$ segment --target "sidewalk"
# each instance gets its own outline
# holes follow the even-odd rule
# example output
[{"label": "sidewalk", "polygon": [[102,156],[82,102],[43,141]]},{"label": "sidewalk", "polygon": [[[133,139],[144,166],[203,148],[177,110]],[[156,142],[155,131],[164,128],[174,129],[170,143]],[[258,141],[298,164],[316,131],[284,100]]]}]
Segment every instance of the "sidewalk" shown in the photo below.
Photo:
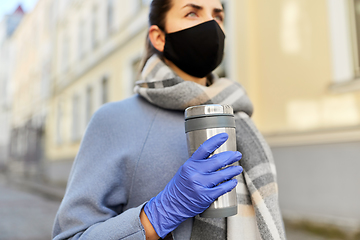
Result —
[{"label": "sidewalk", "polygon": [[[16,202],[23,201],[22,206],[26,207],[31,201],[36,206],[32,206],[33,210],[32,214],[38,214],[37,209],[44,209],[44,206],[48,209],[48,216],[40,216],[35,223],[39,223],[44,220],[45,225],[49,228],[49,223],[45,221],[53,221],[59,204],[63,197],[66,189],[63,187],[49,185],[14,176],[5,176],[0,173],[0,187],[2,187],[1,191],[2,193],[5,185],[9,185],[12,188],[19,189],[16,191],[7,189],[2,196],[9,194],[9,192],[13,191],[10,195],[14,196],[12,201]],[[347,238],[339,233],[331,233],[317,229],[309,231],[301,225],[292,224],[285,222],[287,240],[329,240],[327,239],[336,240],[360,240],[360,235],[352,238]],[[18,211],[20,209],[10,208],[9,211],[14,211],[13,213],[9,212],[6,213],[12,215],[12,224],[17,223],[17,218],[22,219],[23,225],[27,225],[23,222],[26,220],[33,222],[33,218],[27,218],[23,216],[26,215],[26,211],[22,213]],[[1,201],[5,199],[0,197],[0,204],[5,209],[9,207],[4,205]],[[2,234],[1,239],[32,239],[30,238],[3,238]],[[0,223],[0,232],[3,234],[3,230]],[[8,204],[15,206],[8,201],[4,204]],[[50,207],[48,202],[52,202]],[[0,215],[2,215],[1,208],[0,209]],[[29,213],[31,210],[27,209]],[[37,238],[40,240],[44,238]],[[18,192],[22,191],[22,193]]]},{"label": "sidewalk", "polygon": [[13,184],[23,189],[24,190],[41,195],[46,198],[54,200],[61,201],[65,193],[65,187],[63,187],[51,184],[47,184],[43,182],[37,181],[34,180],[30,178],[26,178],[22,176],[10,175],[11,174],[4,175],[0,174],[0,178],[6,179],[10,184]]},{"label": "sidewalk", "polygon": [[0,240],[47,240],[51,239],[52,226],[54,221],[57,210],[60,204],[60,201],[54,201],[30,192],[19,189],[16,185],[9,182],[4,176],[0,176],[0,234]]}]

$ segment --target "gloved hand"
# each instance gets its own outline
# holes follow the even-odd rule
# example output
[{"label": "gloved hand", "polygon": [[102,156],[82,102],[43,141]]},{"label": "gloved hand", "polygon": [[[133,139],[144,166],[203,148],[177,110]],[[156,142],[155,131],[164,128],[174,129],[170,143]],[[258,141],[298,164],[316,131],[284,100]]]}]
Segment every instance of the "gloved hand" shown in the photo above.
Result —
[{"label": "gloved hand", "polygon": [[196,151],[179,169],[175,175],[161,192],[147,203],[144,207],[144,211],[155,230],[158,235],[162,238],[179,226],[182,222],[203,212],[220,196],[232,190],[237,184],[237,180],[232,178],[242,172],[242,167],[238,166],[231,166],[217,172],[217,170],[240,160],[242,156],[241,153],[228,151],[217,154],[207,158],[228,139],[227,133],[221,133],[205,141]]}]

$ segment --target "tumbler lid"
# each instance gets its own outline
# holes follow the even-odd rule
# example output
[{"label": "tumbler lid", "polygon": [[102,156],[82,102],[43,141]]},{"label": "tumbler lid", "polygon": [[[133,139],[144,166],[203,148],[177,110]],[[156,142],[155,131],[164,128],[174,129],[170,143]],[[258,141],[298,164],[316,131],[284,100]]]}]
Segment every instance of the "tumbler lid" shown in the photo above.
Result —
[{"label": "tumbler lid", "polygon": [[189,119],[202,117],[211,116],[225,116],[223,115],[233,116],[233,108],[229,105],[211,104],[207,104],[209,105],[201,105],[189,107],[185,110],[185,120]]}]

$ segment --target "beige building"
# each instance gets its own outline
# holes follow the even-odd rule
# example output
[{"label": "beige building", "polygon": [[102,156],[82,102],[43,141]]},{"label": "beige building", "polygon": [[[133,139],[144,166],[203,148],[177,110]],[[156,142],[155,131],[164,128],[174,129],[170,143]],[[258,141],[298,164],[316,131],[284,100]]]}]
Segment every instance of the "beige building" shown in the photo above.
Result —
[{"label": "beige building", "polygon": [[13,171],[24,172],[28,174],[35,171],[39,176],[43,175],[40,171],[43,158],[42,149],[43,133],[47,111],[47,101],[50,96],[51,84],[50,79],[52,59],[54,28],[52,16],[52,6],[50,0],[40,0],[33,11],[25,16],[11,38],[14,60],[11,67],[12,102],[11,135],[10,154],[12,161],[11,168]]},{"label": "beige building", "polygon": [[54,94],[49,107],[50,112],[47,119],[46,134],[46,154],[48,161],[49,176],[51,176],[51,180],[57,182],[66,181],[70,166],[78,150],[81,139],[92,114],[103,104],[110,101],[117,101],[132,95],[133,84],[137,77],[138,68],[142,55],[147,24],[147,6],[146,1],[61,1],[57,2],[58,18],[56,44],[57,48],[53,78],[54,84]]},{"label": "beige building", "polygon": [[0,23],[0,127],[0,171],[6,170],[9,159],[9,148],[11,128],[11,114],[12,110],[11,106],[12,98],[12,93],[11,76],[12,72],[10,69],[12,65],[14,59],[13,52],[13,44],[11,40],[12,35],[21,21],[24,15],[24,11],[22,9],[20,5],[13,13],[4,16]]},{"label": "beige building", "polygon": [[[272,147],[277,165],[280,194],[280,203],[285,217],[341,224],[353,230],[360,226],[360,193],[356,184],[360,182],[360,178],[356,171],[360,166],[360,82],[359,78],[360,0],[225,0],[224,4],[226,13],[226,53],[224,63],[218,71],[223,75],[240,82],[246,89],[256,108],[253,119]],[[22,55],[19,65],[21,69],[14,79],[17,91],[15,96],[13,126],[21,126],[31,119],[42,119],[46,116],[44,152],[48,179],[57,183],[65,183],[88,122],[94,112],[105,102],[121,100],[132,95],[132,91],[143,52],[147,27],[148,0],[60,0],[40,0],[34,11],[25,19],[14,36],[14,40],[21,47],[24,38],[29,39],[29,46],[19,51]],[[46,29],[47,20],[41,23],[46,7],[52,10],[55,33],[34,34],[36,29]],[[48,76],[46,65],[50,61],[51,99],[43,98],[40,90],[42,75]]]},{"label": "beige building", "polygon": [[237,72],[234,75],[246,88],[255,106],[254,120],[272,148],[277,165],[280,194],[280,204],[285,217],[327,222],[347,226],[353,230],[360,227],[360,192],[358,186],[360,179],[356,169],[360,167],[360,94],[359,66],[360,32],[360,2],[356,0],[276,0],[272,1],[254,0],[233,1],[234,7],[230,9],[235,11],[235,37],[231,40],[236,42],[233,63]]},{"label": "beige building", "polygon": [[273,145],[294,144],[299,144],[301,139],[291,138],[280,138],[279,135],[287,136],[306,132],[308,139],[303,138],[302,143],[330,141],[339,141],[339,136],[325,137],[316,141],[312,134],[319,131],[328,133],[341,131],[345,134],[341,140],[360,140],[360,133],[357,137],[347,136],[343,130],[351,128],[358,129],[360,122],[360,86],[357,80],[359,66],[357,45],[359,42],[356,33],[356,23],[360,24],[359,19],[359,6],[353,6],[359,1],[335,0],[306,1],[302,0],[280,0],[271,2],[261,1],[254,1],[247,3],[251,1],[236,1],[238,5],[235,9],[247,9],[238,15],[237,38],[238,78],[246,87],[256,107],[254,118],[258,126]]}]

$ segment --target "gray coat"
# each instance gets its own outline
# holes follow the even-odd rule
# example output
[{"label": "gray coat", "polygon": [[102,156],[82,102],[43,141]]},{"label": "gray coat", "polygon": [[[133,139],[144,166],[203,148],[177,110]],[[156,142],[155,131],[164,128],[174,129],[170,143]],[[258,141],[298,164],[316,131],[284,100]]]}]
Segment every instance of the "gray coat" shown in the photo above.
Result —
[{"label": "gray coat", "polygon": [[[140,211],[145,203],[160,192],[176,173],[178,169],[188,158],[184,125],[184,112],[167,110],[154,106],[137,95],[123,101],[106,104],[95,113],[90,122],[83,139],[71,171],[66,192],[55,219],[53,231],[53,239],[99,239],[103,240],[112,239],[145,239],[145,233],[139,217]],[[180,225],[172,234],[175,240],[190,239],[192,227],[192,218]]]}]

